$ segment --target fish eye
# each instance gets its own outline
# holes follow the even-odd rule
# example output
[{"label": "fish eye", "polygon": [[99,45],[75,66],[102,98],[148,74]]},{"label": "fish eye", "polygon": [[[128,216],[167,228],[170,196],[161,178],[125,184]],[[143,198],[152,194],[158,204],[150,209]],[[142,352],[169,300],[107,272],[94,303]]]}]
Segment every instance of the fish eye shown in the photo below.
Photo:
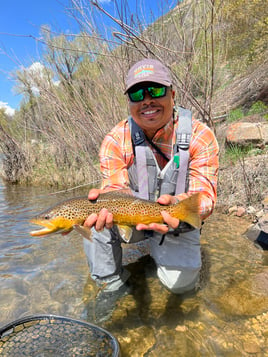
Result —
[{"label": "fish eye", "polygon": [[47,221],[49,219],[49,215],[45,215],[44,217]]}]

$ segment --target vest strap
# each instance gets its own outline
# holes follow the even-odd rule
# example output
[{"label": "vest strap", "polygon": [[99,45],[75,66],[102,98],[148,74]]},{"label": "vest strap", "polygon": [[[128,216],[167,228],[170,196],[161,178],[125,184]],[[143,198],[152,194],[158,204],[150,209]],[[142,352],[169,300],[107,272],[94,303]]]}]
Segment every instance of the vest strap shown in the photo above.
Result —
[{"label": "vest strap", "polygon": [[176,189],[175,193],[177,194],[184,193],[186,189],[186,181],[188,168],[189,158],[189,151],[187,150],[181,150],[180,148],[179,152],[180,158],[180,167],[178,171]]},{"label": "vest strap", "polygon": [[191,137],[192,129],[192,115],[191,111],[181,107],[179,107],[179,123],[177,135],[177,139],[176,143],[177,145],[177,149],[179,153],[180,160],[179,165],[179,169],[177,179],[176,189],[175,194],[178,194],[186,192],[187,173],[188,169],[189,161],[189,149]]},{"label": "vest strap", "polygon": [[[172,192],[178,194],[186,192],[187,186],[186,188],[189,159],[189,148],[192,130],[192,116],[191,111],[180,107],[176,108],[179,114],[179,123],[176,135],[176,142],[174,146],[174,155],[172,161],[168,163],[163,171],[163,175],[160,180],[160,187],[158,187],[160,194]],[[133,146],[136,159],[136,173],[138,190],[137,195],[140,198],[154,200],[155,196],[154,189],[156,181],[157,170],[159,170],[156,161],[150,148],[146,143],[146,137],[144,133],[141,129],[130,116],[128,120],[129,123]]]},{"label": "vest strap", "polygon": [[139,198],[148,199],[149,199],[149,192],[148,181],[149,183],[148,176],[147,164],[146,153],[146,147],[142,145],[140,145],[135,147],[136,157],[138,157],[137,164],[137,172],[138,180],[139,192],[138,194]]}]

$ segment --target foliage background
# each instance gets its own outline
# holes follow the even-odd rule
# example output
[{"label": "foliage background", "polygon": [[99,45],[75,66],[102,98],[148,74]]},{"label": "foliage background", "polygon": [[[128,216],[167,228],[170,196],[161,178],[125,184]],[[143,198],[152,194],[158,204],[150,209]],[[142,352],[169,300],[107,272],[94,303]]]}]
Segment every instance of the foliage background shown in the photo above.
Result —
[{"label": "foliage background", "polygon": [[236,108],[250,107],[256,102],[267,104],[267,11],[264,1],[256,0],[219,1],[215,0],[182,1],[178,3],[177,7],[148,27],[142,22],[142,16],[129,14],[125,8],[113,19],[115,26],[113,32],[100,30],[96,17],[109,16],[97,1],[72,0],[70,15],[76,19],[80,26],[80,33],[67,35],[53,33],[48,26],[43,26],[41,30],[45,41],[44,57],[27,69],[21,69],[14,73],[17,83],[17,91],[23,94],[24,100],[14,117],[10,118],[0,110],[0,146],[4,155],[2,174],[5,179],[14,183],[43,184],[67,187],[83,184],[97,185],[100,177],[98,167],[98,151],[104,135],[117,123],[128,115],[127,100],[123,93],[126,73],[132,63],[145,57],[154,57],[164,62],[171,69],[176,95],[176,103],[192,109],[196,117],[204,121],[215,130],[214,118],[225,114]]}]

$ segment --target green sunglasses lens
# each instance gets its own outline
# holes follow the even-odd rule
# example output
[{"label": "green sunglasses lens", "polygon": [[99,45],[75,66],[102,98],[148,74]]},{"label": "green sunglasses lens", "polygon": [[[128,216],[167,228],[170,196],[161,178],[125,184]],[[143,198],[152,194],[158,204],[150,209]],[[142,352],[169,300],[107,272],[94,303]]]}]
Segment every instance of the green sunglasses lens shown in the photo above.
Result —
[{"label": "green sunglasses lens", "polygon": [[144,89],[140,89],[134,92],[129,92],[129,97],[131,101],[136,102],[144,100],[145,95],[145,91]]},{"label": "green sunglasses lens", "polygon": [[166,92],[166,87],[149,87],[148,90],[149,93],[152,98],[156,98],[165,96]]},{"label": "green sunglasses lens", "polygon": [[132,102],[138,102],[144,100],[145,96],[145,91],[149,91],[148,92],[152,98],[158,98],[162,97],[166,95],[166,91],[167,87],[163,86],[159,87],[154,87],[142,88],[134,92],[128,92],[129,97]]}]

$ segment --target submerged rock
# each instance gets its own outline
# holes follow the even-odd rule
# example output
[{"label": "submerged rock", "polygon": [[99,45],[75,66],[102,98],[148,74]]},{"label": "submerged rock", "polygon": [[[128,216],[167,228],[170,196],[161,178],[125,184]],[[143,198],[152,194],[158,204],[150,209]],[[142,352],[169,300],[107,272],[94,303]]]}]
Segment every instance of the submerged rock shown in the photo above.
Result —
[{"label": "submerged rock", "polygon": [[215,300],[216,304],[225,315],[230,317],[234,316],[249,316],[258,315],[267,312],[268,308],[268,269],[263,272],[259,273],[245,281],[239,282],[237,284],[233,284],[224,291],[220,297]]}]

